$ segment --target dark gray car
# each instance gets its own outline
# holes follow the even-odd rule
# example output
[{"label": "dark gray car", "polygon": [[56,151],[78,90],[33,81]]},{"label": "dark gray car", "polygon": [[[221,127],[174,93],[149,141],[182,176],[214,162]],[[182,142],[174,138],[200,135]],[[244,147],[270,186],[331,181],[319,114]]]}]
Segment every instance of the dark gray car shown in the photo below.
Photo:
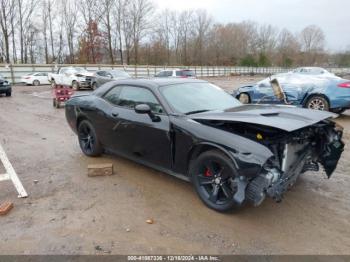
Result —
[{"label": "dark gray car", "polygon": [[0,95],[5,94],[7,96],[11,96],[12,90],[10,83],[2,76],[0,74]]},{"label": "dark gray car", "polygon": [[92,88],[95,89],[106,83],[110,81],[117,80],[132,78],[131,77],[128,73],[123,70],[100,70],[95,73],[95,78],[92,84]]}]

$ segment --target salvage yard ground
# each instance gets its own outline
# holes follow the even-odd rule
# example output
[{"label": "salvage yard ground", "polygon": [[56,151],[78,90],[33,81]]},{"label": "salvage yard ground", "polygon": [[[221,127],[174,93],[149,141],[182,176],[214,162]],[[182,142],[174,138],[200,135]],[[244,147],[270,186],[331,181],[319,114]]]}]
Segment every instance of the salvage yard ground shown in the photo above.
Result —
[{"label": "salvage yard ground", "polygon": [[[56,110],[52,107],[51,90],[48,86],[34,87],[30,86],[14,86],[12,98],[0,97],[0,141],[30,196],[26,199],[17,199],[15,190],[10,182],[0,182],[0,202],[7,200],[14,201],[15,208],[6,216],[0,218],[0,254],[178,254],[198,254],[203,252],[213,254],[350,254],[350,151],[347,147],[332,179],[327,181],[323,172],[304,174],[297,184],[285,197],[281,205],[267,199],[258,209],[248,206],[236,213],[220,214],[205,207],[196,195],[190,184],[121,158],[106,155],[100,158],[87,158],[81,153],[76,136],[69,128],[66,122],[63,109]],[[116,171],[114,176],[91,178],[87,177],[87,164],[113,163]],[[225,78],[209,80],[230,91],[247,82],[255,82],[258,78]],[[345,143],[350,144],[350,113],[346,112],[337,121],[345,127]],[[145,223],[148,219],[153,219],[153,224]],[[5,172],[0,164],[0,173]]]}]

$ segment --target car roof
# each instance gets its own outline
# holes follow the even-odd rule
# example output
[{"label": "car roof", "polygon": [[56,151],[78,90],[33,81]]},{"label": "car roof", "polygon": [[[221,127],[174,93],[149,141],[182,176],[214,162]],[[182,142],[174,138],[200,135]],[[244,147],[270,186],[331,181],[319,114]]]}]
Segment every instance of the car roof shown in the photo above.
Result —
[{"label": "car roof", "polygon": [[159,71],[159,72],[170,71],[193,71],[195,70],[184,68],[180,69],[182,68],[173,68],[171,69],[167,69]]},{"label": "car roof", "polygon": [[179,84],[192,83],[208,83],[207,81],[203,80],[195,79],[173,78],[131,78],[129,79],[125,79],[113,81],[111,81],[99,88],[94,92],[96,95],[100,96],[105,93],[108,89],[117,84],[122,85],[130,85],[137,86],[146,87],[153,90],[158,89],[159,87]]}]

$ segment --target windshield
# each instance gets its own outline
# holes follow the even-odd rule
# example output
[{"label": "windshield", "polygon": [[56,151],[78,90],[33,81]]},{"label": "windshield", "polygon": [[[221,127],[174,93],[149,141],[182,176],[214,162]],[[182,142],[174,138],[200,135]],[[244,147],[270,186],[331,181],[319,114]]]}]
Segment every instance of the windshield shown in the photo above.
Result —
[{"label": "windshield", "polygon": [[130,76],[129,74],[124,71],[114,70],[110,70],[112,71],[108,71],[114,78],[118,78],[122,77],[125,78],[129,78]]},{"label": "windshield", "polygon": [[88,71],[87,70],[83,68],[78,67],[73,69],[74,70],[78,73],[87,73]]},{"label": "windshield", "polygon": [[223,110],[241,105],[239,101],[229,94],[220,88],[216,86],[209,83],[184,83],[182,84],[178,84],[166,86],[161,87],[160,91],[171,107],[176,111],[184,114],[188,114],[209,111],[218,110],[222,111]]}]

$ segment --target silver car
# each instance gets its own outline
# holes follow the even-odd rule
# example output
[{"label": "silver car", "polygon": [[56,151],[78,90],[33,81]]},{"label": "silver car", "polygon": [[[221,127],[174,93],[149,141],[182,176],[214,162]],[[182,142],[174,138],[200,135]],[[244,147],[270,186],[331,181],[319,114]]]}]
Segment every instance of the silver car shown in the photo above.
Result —
[{"label": "silver car", "polygon": [[128,73],[123,70],[100,70],[95,73],[95,76],[92,84],[92,88],[95,89],[106,83],[110,81],[125,79],[131,78],[131,77]]}]

